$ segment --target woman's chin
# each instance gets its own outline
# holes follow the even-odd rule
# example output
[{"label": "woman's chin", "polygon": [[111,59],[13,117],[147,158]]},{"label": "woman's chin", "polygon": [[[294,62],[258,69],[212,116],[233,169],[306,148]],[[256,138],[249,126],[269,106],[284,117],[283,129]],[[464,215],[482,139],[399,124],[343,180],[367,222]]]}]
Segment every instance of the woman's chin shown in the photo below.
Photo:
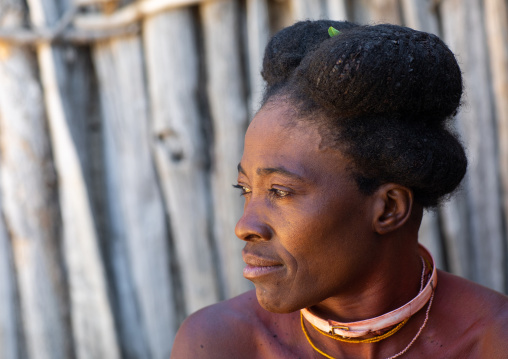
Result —
[{"label": "woman's chin", "polygon": [[262,308],[268,311],[273,313],[284,314],[290,313],[302,309],[295,306],[290,300],[291,299],[287,297],[287,293],[277,292],[279,293],[273,293],[265,289],[256,286],[256,296],[259,303]]}]

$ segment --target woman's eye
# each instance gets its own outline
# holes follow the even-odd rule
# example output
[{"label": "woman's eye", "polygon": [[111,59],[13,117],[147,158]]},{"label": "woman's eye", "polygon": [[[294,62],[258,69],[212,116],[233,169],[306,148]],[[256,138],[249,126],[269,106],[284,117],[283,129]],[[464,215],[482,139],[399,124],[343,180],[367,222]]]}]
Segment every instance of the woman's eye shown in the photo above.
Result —
[{"label": "woman's eye", "polygon": [[291,194],[289,191],[285,191],[280,189],[275,188],[271,188],[269,191],[273,194],[272,195],[278,198],[281,198],[289,196]]},{"label": "woman's eye", "polygon": [[245,196],[245,195],[250,193],[251,191],[250,189],[246,187],[239,184],[235,184],[237,185],[233,185],[233,187],[241,190],[241,196]]}]

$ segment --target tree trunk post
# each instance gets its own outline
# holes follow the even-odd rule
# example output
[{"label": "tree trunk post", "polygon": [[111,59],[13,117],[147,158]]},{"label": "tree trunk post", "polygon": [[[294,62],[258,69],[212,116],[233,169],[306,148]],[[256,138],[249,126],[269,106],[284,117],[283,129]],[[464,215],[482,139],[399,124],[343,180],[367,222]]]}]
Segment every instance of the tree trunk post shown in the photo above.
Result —
[{"label": "tree trunk post", "polygon": [[248,281],[243,278],[242,270],[245,265],[240,254],[245,243],[235,236],[234,231],[236,223],[241,216],[243,207],[241,197],[235,192],[231,185],[237,181],[237,166],[240,161],[243,150],[243,140],[247,124],[248,115],[246,110],[245,89],[242,79],[241,63],[239,47],[240,42],[238,25],[238,9],[236,1],[226,0],[221,0],[203,4],[200,8],[203,23],[207,77],[207,91],[214,135],[213,146],[212,171],[213,207],[216,245],[219,254],[221,274],[226,298],[237,295],[251,288]]},{"label": "tree trunk post", "polygon": [[464,92],[463,98],[467,100],[467,109],[460,111],[457,117],[457,123],[464,137],[468,151],[469,165],[466,184],[466,191],[467,204],[471,214],[466,223],[470,228],[474,258],[473,280],[502,292],[504,288],[504,268],[503,239],[501,219],[501,209],[497,163],[496,143],[494,131],[495,125],[489,75],[485,32],[481,14],[479,0],[458,1],[454,0],[446,0],[441,3],[444,34],[444,39],[457,56],[463,73]]},{"label": "tree trunk post", "polygon": [[[86,104],[80,103],[79,96],[86,97],[86,93],[73,93],[73,82],[82,80],[86,70],[79,67],[81,58],[75,57],[76,68],[71,72],[68,66],[70,48],[42,43],[36,47],[44,93],[52,147],[58,176],[60,206],[63,223],[63,252],[66,263],[70,295],[72,324],[76,354],[77,358],[120,358],[113,317],[107,291],[107,283],[98,243],[98,239],[85,177],[86,152],[82,128],[87,120]],[[55,24],[61,13],[55,1],[28,0],[31,21],[35,27],[51,26]]]},{"label": "tree trunk post", "polygon": [[147,61],[147,79],[151,102],[153,145],[157,168],[163,193],[169,213],[175,250],[183,285],[184,311],[187,315],[219,299],[210,235],[212,231],[211,226],[208,175],[206,169],[204,139],[197,95],[198,85],[198,56],[195,33],[190,8],[166,12],[145,21],[143,29],[146,61]]}]

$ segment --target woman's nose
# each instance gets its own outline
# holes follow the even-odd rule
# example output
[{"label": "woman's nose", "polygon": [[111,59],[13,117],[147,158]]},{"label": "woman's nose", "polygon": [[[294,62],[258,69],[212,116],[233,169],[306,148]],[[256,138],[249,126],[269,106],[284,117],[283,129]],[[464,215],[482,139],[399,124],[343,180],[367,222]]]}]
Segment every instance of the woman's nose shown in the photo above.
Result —
[{"label": "woman's nose", "polygon": [[236,236],[241,239],[247,241],[254,241],[256,240],[265,241],[270,239],[272,231],[267,222],[267,209],[263,207],[259,201],[253,201],[252,199],[245,205],[243,214],[237,223],[235,229]]}]

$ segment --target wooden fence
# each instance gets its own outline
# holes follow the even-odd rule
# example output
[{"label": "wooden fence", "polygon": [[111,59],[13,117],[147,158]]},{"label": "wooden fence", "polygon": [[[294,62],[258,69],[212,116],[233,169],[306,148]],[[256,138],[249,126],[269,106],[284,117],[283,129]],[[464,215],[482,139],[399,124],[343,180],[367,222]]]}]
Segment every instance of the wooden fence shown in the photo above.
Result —
[{"label": "wooden fence", "polygon": [[271,33],[301,18],[348,19],[362,23],[391,22],[439,34],[456,53],[464,75],[466,91],[456,127],[468,149],[470,168],[460,192],[436,212],[426,214],[420,238],[434,252],[440,267],[501,291],[508,290],[507,239],[508,207],[508,9],[507,0],[142,0],[136,2],[109,0],[0,0],[0,359],[135,358],[168,358],[178,325],[186,315],[206,305],[239,294],[251,287],[242,277],[241,242],[234,235],[234,226],[242,211],[242,201],[230,186],[236,179],[236,166],[241,156],[244,132],[259,103],[263,85],[259,72],[264,48]]}]

